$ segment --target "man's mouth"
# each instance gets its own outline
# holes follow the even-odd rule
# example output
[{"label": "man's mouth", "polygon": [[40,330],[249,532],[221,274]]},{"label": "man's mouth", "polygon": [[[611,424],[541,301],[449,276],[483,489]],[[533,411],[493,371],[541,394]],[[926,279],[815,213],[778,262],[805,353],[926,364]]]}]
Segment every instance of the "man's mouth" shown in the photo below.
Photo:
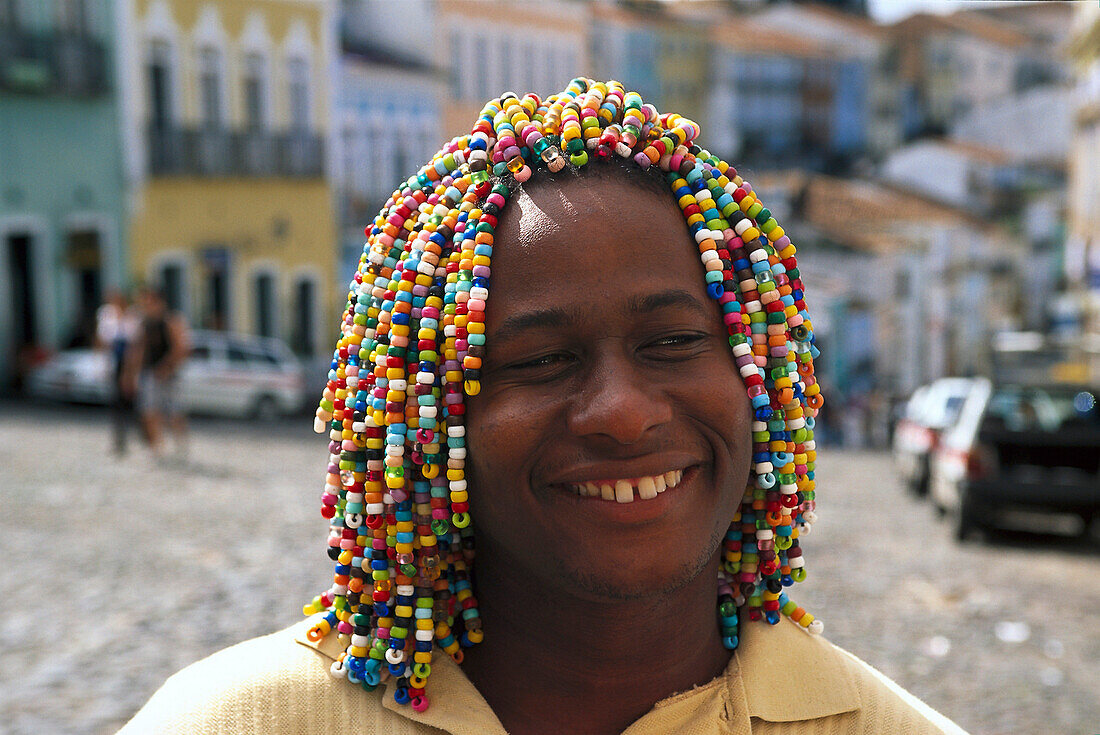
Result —
[{"label": "man's mouth", "polygon": [[671,470],[659,475],[586,481],[582,483],[566,483],[564,487],[581,496],[623,503],[656,499],[660,494],[678,486],[684,478],[685,470]]}]

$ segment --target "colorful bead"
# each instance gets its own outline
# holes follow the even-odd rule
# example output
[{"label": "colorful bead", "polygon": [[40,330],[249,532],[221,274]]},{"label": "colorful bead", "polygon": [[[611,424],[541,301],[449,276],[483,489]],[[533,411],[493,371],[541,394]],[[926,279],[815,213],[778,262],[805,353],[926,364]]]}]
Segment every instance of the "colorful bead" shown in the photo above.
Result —
[{"label": "colorful bead", "polygon": [[818,356],[792,242],[738,171],[695,144],[700,126],[676,114],[661,113],[618,83],[576,78],[563,92],[544,99],[507,93],[485,105],[470,133],[452,140],[394,192],[366,232],[368,239],[349,290],[341,331],[315,421],[316,432],[329,434],[329,460],[321,500],[321,515],[329,521],[328,555],[336,562],[332,586],[302,609],[316,619],[308,634],[315,641],[335,631],[347,639],[346,651],[330,672],[372,690],[386,677],[396,678],[395,700],[424,712],[435,646],[461,664],[463,648],[479,643],[484,634],[470,579],[473,541],[465,467],[465,397],[479,394],[495,227],[514,190],[542,168],[555,172],[615,156],[663,172],[699,250],[707,293],[720,305],[732,352],[755,413],[751,428],[752,470],[742,502],[723,540],[718,595],[718,622],[724,645],[736,649],[742,612],[775,625],[782,613],[810,632],[821,632],[821,622],[789,600],[781,589],[806,578],[800,540],[816,521],[814,425],[822,400],[812,361]]}]

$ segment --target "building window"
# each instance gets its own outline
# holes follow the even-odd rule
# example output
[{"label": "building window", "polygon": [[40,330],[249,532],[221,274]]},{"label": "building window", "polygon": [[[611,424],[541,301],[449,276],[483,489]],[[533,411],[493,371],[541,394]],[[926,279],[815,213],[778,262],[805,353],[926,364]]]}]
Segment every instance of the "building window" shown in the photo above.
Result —
[{"label": "building window", "polygon": [[160,41],[151,43],[147,68],[149,100],[150,123],[155,130],[164,130],[168,128],[171,120],[170,97],[171,82],[170,75],[170,50],[166,43]]},{"label": "building window", "polygon": [[205,127],[212,129],[220,129],[223,124],[221,58],[221,54],[218,50],[211,48],[202,48],[199,53],[200,115]]},{"label": "building window", "polygon": [[20,28],[19,0],[0,0],[0,28],[16,29]]},{"label": "building window", "polygon": [[259,53],[248,53],[245,58],[244,94],[245,108],[245,125],[251,131],[257,131],[265,128],[267,119],[266,108],[266,79],[265,58]]},{"label": "building window", "polygon": [[277,332],[276,295],[276,286],[274,274],[269,273],[259,273],[254,280],[254,328],[257,335],[264,337],[275,337]]},{"label": "building window", "polygon": [[295,132],[305,132],[311,128],[310,120],[309,71],[308,63],[304,59],[298,58],[291,58],[287,63],[290,122],[291,130]]},{"label": "building window", "polygon": [[184,314],[186,309],[186,279],[183,265],[179,263],[167,263],[162,265],[152,284],[154,288],[159,288],[164,295],[166,304],[169,310],[178,313]]},{"label": "building window", "polygon": [[58,0],[57,7],[57,28],[60,33],[66,35],[77,35],[82,36],[88,34],[87,14],[84,0]]},{"label": "building window", "polygon": [[298,280],[294,287],[293,318],[294,322],[291,332],[291,346],[295,353],[301,356],[312,356],[315,351],[314,321],[317,296],[315,282],[311,279],[303,278]]},{"label": "building window", "polygon": [[230,257],[228,249],[221,247],[209,247],[203,249],[201,253],[204,274],[203,283],[203,310],[201,323],[204,328],[222,331],[229,328],[229,313]]}]

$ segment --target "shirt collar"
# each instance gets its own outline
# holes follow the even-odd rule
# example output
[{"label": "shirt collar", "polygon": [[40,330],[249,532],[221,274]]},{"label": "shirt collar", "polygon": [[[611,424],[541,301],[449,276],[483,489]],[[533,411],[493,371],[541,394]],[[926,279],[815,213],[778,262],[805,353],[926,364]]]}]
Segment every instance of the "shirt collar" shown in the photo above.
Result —
[{"label": "shirt collar", "polygon": [[741,626],[743,635],[731,663],[740,671],[727,671],[727,681],[732,687],[735,681],[743,688],[745,704],[750,716],[772,722],[791,722],[814,719],[856,710],[861,706],[858,688],[853,674],[845,664],[845,656],[823,637],[808,634],[797,624],[784,617],[779,624],[772,626],[756,623]]},{"label": "shirt collar", "polygon": [[[743,624],[742,639],[722,678],[658,702],[651,711],[627,730],[628,734],[669,731],[648,727],[673,720],[721,717],[746,723],[750,717],[772,722],[798,722],[858,710],[862,704],[852,672],[844,664],[844,656],[825,639],[807,633],[785,618],[775,627],[759,623]],[[394,680],[387,680],[381,706],[405,718],[457,735],[504,735],[504,729],[486,701],[450,657],[437,651],[433,657],[430,696],[431,706],[424,712],[417,712],[409,706],[397,704],[393,698]],[[336,635],[330,635],[315,644],[306,638],[307,625],[296,630],[296,640],[334,660],[344,651]]]}]

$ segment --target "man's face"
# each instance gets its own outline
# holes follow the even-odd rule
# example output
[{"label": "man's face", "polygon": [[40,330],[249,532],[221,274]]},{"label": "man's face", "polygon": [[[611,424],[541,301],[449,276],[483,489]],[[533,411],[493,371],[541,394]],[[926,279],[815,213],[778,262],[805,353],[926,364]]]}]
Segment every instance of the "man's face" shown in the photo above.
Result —
[{"label": "man's face", "polygon": [[[513,197],[497,228],[486,317],[486,349],[480,395],[468,398],[470,498],[479,548],[537,580],[549,590],[569,590],[594,600],[630,599],[687,583],[711,562],[744,492],[751,460],[750,405],[730,350],[717,303],[707,297],[698,251],[672,198],[622,180],[588,176],[557,183],[539,183]],[[648,500],[666,472],[673,485]],[[597,490],[597,498],[577,493],[583,483]],[[602,499],[606,484],[615,491],[616,500]]]}]

